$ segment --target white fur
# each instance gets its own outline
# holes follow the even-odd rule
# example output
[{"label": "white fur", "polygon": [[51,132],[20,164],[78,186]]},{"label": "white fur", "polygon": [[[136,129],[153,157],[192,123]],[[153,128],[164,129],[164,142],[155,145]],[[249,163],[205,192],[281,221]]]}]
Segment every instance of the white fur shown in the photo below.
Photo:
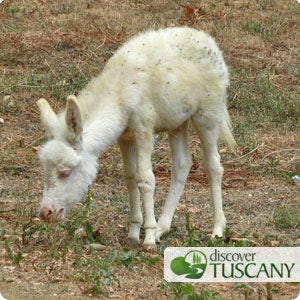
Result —
[{"label": "white fur", "polygon": [[[40,158],[45,170],[45,188],[40,213],[42,219],[61,218],[75,203],[79,202],[96,175],[97,159],[111,144],[118,140],[123,158],[125,178],[128,189],[131,212],[131,224],[129,228],[129,242],[138,243],[140,230],[143,223],[146,233],[144,243],[145,247],[152,247],[160,239],[161,235],[169,231],[175,210],[182,193],[191,165],[191,161],[187,145],[187,124],[191,121],[200,138],[204,153],[204,164],[211,186],[212,199],[214,204],[214,222],[213,235],[222,236],[226,221],[222,210],[221,181],[223,172],[217,147],[219,133],[231,147],[235,147],[235,142],[231,133],[230,120],[226,106],[226,91],[229,81],[228,71],[220,51],[211,37],[203,32],[188,28],[170,28],[143,33],[135,37],[121,47],[108,62],[100,75],[92,80],[78,96],[68,96],[66,110],[57,116],[43,98],[38,101],[42,121],[49,141],[42,148]],[[151,163],[151,155],[153,148],[154,132],[168,131],[172,157],[172,175],[170,188],[162,214],[157,223],[155,218],[153,197],[155,186],[155,180]],[[140,205],[140,199],[144,207],[145,217],[144,223]]]}]

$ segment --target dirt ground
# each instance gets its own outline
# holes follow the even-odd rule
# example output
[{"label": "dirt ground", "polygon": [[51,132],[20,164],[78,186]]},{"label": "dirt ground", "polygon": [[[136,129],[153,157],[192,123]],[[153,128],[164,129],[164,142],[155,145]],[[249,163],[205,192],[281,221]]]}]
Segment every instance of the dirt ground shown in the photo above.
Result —
[{"label": "dirt ground", "polygon": [[[224,203],[228,224],[236,238],[246,237],[255,246],[299,245],[299,232],[291,232],[291,230],[277,230],[272,223],[272,214],[276,206],[286,203],[298,205],[299,187],[291,184],[285,184],[280,180],[269,179],[264,181],[254,176],[231,172],[235,175],[225,176],[225,184],[231,186],[224,189]],[[8,299],[87,299],[91,297],[82,293],[81,284],[73,280],[68,281],[68,273],[74,269],[71,265],[73,259],[71,253],[68,262],[57,262],[51,258],[48,260],[42,259],[40,247],[36,246],[33,253],[24,253],[25,257],[21,263],[20,267],[14,265],[6,258],[2,259],[1,275],[4,280],[0,284],[0,292]],[[121,282],[116,286],[111,286],[109,296],[101,295],[100,298],[121,299],[170,299],[170,293],[160,286],[164,283],[163,276],[163,259],[160,260],[150,267],[143,264],[138,270],[130,271],[124,267],[120,269],[114,274]],[[205,233],[209,233],[211,224],[211,207],[208,197],[206,181],[200,184],[192,178],[197,176],[193,173],[177,211],[173,224],[174,233],[167,238],[167,245],[172,246],[180,246],[186,236],[185,221],[185,216],[188,211],[196,230],[201,230]],[[117,191],[122,193],[126,191],[121,179],[106,184],[95,182],[95,205],[99,210],[98,214],[101,231],[108,245],[106,251],[113,249],[122,249],[125,244],[127,225],[127,218],[125,213],[118,216],[117,220],[113,217],[120,212],[120,208],[116,207],[111,208],[109,202],[101,203],[97,200],[101,191],[106,190],[108,194]],[[232,284],[196,284],[196,288],[215,291],[219,293],[221,299],[244,299],[245,292],[243,288],[237,288]],[[31,188],[30,179],[23,179],[21,183],[6,177],[2,184],[18,191],[22,194],[26,194],[26,202],[32,201],[37,205],[37,192]],[[272,299],[288,300],[295,299],[299,292],[299,286],[286,283],[272,283],[272,290],[276,291]],[[251,284],[248,299],[258,299],[259,295],[266,297],[266,284]],[[167,184],[165,176],[158,176],[158,193],[166,193]],[[1,200],[6,209],[12,207],[16,196],[12,196]],[[11,215],[4,215],[7,226],[15,226],[16,222]],[[100,211],[105,211],[110,217],[109,222]],[[157,210],[162,203],[163,199],[158,199]],[[145,254],[148,258],[157,254]],[[124,210],[129,211],[126,202]],[[5,254],[4,248],[1,254],[4,258]],[[199,174],[199,178],[205,177],[203,174]],[[99,256],[105,255],[100,251]],[[113,191],[109,190],[113,186]]]},{"label": "dirt ground", "polygon": [[[36,216],[43,187],[43,177],[36,153],[44,139],[35,102],[41,97],[46,97],[57,111],[62,108],[67,95],[78,92],[104,65],[118,47],[131,36],[149,28],[184,25],[206,30],[215,37],[231,70],[231,84],[228,101],[236,138],[240,147],[239,152],[234,155],[221,143],[220,152],[225,171],[223,183],[224,209],[230,234],[226,243],[246,241],[248,246],[300,246],[300,186],[291,179],[292,174],[300,174],[300,118],[295,117],[300,108],[299,91],[299,5],[297,1],[145,1],[82,1],[4,0],[0,5],[0,221],[0,292],[7,300],[52,299],[196,299],[268,299],[289,300],[296,299],[300,292],[299,284],[282,283],[241,285],[227,284],[194,284],[196,292],[214,291],[219,295],[199,298],[189,298],[182,292],[176,292],[176,285],[168,285],[163,278],[163,260],[161,249],[166,246],[181,246],[184,242],[204,245],[212,226],[212,208],[209,199],[209,186],[201,164],[201,146],[195,134],[191,132],[190,147],[194,163],[172,225],[172,229],[154,253],[147,253],[141,248],[136,250],[129,264],[112,261],[112,274],[102,274],[109,282],[102,282],[104,293],[89,292],[92,282],[100,279],[94,273],[92,264],[85,266],[79,263],[98,257],[104,261],[115,250],[124,254],[128,224],[129,211],[120,154],[115,144],[102,156],[97,178],[91,189],[93,199],[86,216],[104,247],[95,254],[87,249],[82,241],[76,241],[68,251],[61,251],[67,233],[57,227],[43,227]],[[169,156],[166,135],[159,135],[153,156],[153,164],[156,177],[156,210],[158,216],[168,191],[170,176]],[[286,106],[255,106],[267,94],[284,102]],[[79,206],[74,209],[73,217],[78,219],[85,206]],[[269,81],[262,87],[259,81],[267,72]],[[109,264],[100,267],[109,271]]]}]

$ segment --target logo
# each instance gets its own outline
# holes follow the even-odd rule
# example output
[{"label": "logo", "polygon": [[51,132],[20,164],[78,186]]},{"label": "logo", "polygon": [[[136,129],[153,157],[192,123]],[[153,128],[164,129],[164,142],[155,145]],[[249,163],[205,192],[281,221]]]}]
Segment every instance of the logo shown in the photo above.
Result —
[{"label": "logo", "polygon": [[300,247],[203,247],[193,248],[183,247],[170,247],[165,249],[164,256],[164,272],[165,280],[169,282],[300,282]]},{"label": "logo", "polygon": [[184,256],[177,257],[173,259],[170,265],[170,267],[173,273],[177,275],[186,275],[185,278],[196,279],[200,279],[203,275],[206,269],[207,264],[207,260],[206,256],[203,252],[196,250],[191,250]]}]

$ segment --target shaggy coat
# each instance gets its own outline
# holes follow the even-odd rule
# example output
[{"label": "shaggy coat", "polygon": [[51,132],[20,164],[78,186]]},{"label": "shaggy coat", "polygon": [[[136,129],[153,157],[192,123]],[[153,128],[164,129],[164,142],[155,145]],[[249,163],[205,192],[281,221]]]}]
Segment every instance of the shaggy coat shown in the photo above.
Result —
[{"label": "shaggy coat", "polygon": [[[119,142],[124,164],[124,172],[129,194],[131,213],[131,221],[128,238],[131,245],[139,243],[140,228],[144,224],[145,232],[144,246],[148,248],[153,247],[163,234],[169,231],[174,213],[182,192],[192,163],[187,147],[187,128],[190,120],[200,139],[204,155],[204,166],[211,185],[211,193],[214,206],[214,220],[213,235],[221,236],[225,227],[225,218],[222,208],[221,183],[223,170],[217,148],[217,141],[220,135],[233,149],[236,144],[231,132],[230,120],[226,105],[226,92],[229,82],[228,70],[219,49],[212,37],[205,33],[194,29],[184,28],[170,28],[143,33],[133,38],[122,46],[110,59],[100,75],[92,80],[77,96],[68,96],[66,109],[57,116],[44,98],[38,101],[42,122],[49,140],[42,148],[39,155],[45,174],[45,183],[42,203],[40,210],[40,217],[45,220],[58,220],[63,218],[72,206],[81,200],[96,175],[98,157],[115,141]],[[154,199],[155,179],[152,169],[151,158],[154,142],[154,133],[168,131],[172,157],[172,175],[170,189],[161,215],[157,223],[154,214]],[[144,219],[141,211],[140,202],[143,204],[145,213]]]}]

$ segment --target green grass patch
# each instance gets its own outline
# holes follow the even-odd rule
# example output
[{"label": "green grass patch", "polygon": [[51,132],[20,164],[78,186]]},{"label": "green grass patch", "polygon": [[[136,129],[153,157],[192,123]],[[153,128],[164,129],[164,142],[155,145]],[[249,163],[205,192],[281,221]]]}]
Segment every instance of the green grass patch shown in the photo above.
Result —
[{"label": "green grass patch", "polygon": [[13,243],[13,242],[9,240],[5,240],[4,242],[4,246],[6,253],[7,257],[15,264],[18,266],[20,266],[20,261],[24,258],[23,254],[20,250],[14,251],[11,246]]},{"label": "green grass patch", "polygon": [[187,234],[182,243],[182,247],[249,247],[250,243],[248,239],[242,239],[239,241],[233,241],[232,239],[233,233],[229,227],[226,228],[223,237],[216,237],[211,239],[207,239],[207,237],[204,232],[197,230],[195,226],[191,222],[189,212],[186,215],[186,228]]},{"label": "green grass patch", "polygon": [[[274,126],[283,126],[287,128],[291,128],[300,123],[300,111],[298,107],[299,103],[299,95],[294,91],[279,90],[272,80],[270,72],[267,71],[259,74],[253,74],[251,70],[234,69],[231,74],[237,79],[233,83],[230,93],[232,98],[229,103],[231,108],[236,110],[238,114],[245,117],[235,129],[241,134],[244,134],[243,125],[248,129],[267,128]],[[254,84],[248,83],[250,77],[254,80]]]},{"label": "green grass patch", "polygon": [[170,283],[169,285],[168,283],[169,294],[173,297],[170,299],[183,300],[207,300],[212,299],[219,300],[221,299],[218,292],[210,291],[208,290],[196,291],[194,285],[189,283]]},{"label": "green grass patch", "polygon": [[300,227],[300,211],[299,207],[295,206],[280,205],[273,210],[272,217],[274,223],[278,228],[287,229],[295,229],[299,227]]},{"label": "green grass patch", "polygon": [[244,29],[249,32],[252,33],[257,34],[255,33],[264,34],[265,30],[265,28],[260,24],[255,21],[246,21],[245,26],[244,24]]}]

